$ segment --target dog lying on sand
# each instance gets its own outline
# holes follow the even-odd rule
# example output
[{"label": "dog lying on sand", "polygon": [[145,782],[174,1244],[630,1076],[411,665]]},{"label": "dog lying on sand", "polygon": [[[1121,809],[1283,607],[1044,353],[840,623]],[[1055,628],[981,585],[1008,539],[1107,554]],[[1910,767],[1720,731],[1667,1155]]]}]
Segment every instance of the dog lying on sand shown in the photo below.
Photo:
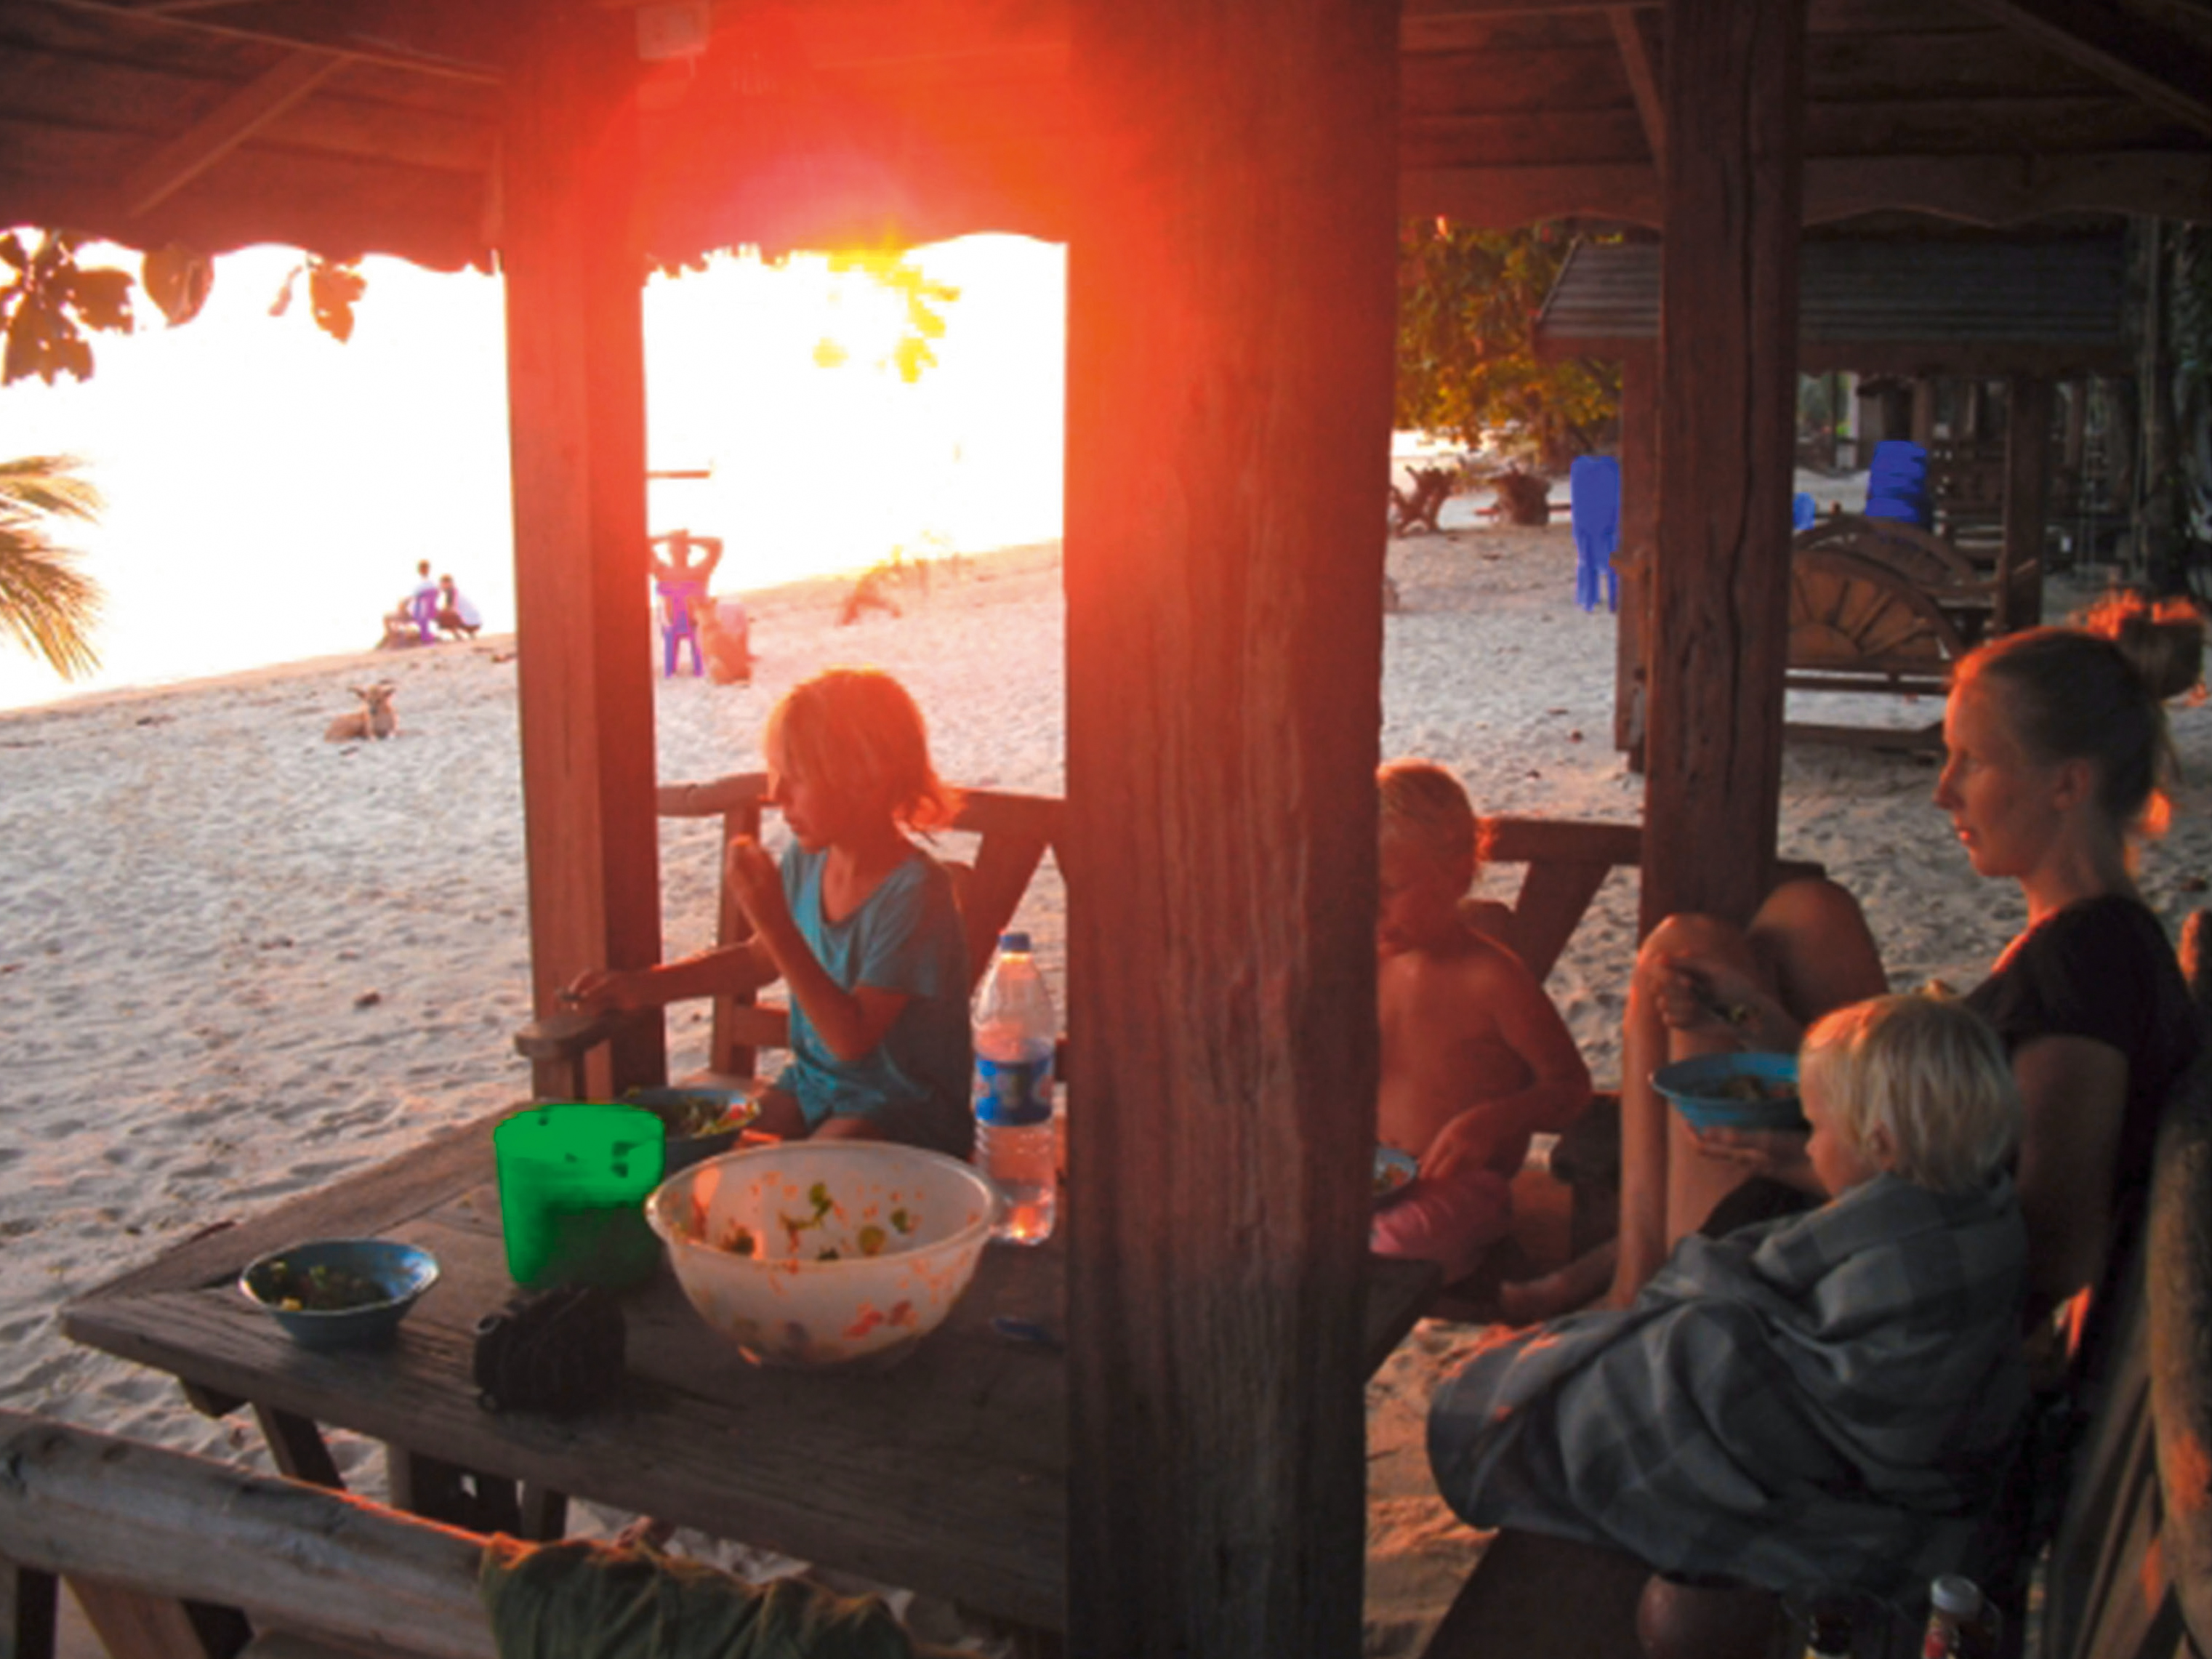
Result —
[{"label": "dog lying on sand", "polygon": [[386,738],[395,733],[398,721],[392,704],[397,686],[388,682],[351,689],[365,705],[362,709],[337,717],[325,732],[325,742],[343,742]]}]

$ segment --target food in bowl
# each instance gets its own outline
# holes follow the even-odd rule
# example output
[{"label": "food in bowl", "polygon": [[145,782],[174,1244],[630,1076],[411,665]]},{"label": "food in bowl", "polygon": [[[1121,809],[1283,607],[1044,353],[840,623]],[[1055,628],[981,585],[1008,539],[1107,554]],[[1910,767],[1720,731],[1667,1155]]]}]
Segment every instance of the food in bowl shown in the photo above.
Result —
[{"label": "food in bowl", "polygon": [[944,1155],[888,1143],[801,1143],[738,1150],[705,1160],[664,1181],[646,1205],[646,1219],[663,1241],[682,1289],[705,1321],[758,1364],[796,1367],[895,1363],[942,1322],[970,1281],[1000,1202],[992,1185],[969,1166]]},{"label": "food in bowl", "polygon": [[1377,1146],[1375,1155],[1373,1178],[1373,1196],[1378,1208],[1400,1196],[1418,1174],[1418,1162],[1401,1150],[1387,1146]]},{"label": "food in bowl", "polygon": [[1801,1111],[1796,1055],[1775,1053],[1737,1052],[1696,1056],[1663,1066],[1653,1073],[1652,1084],[1695,1128],[1805,1130],[1808,1127]]},{"label": "food in bowl", "polygon": [[429,1251],[388,1239],[354,1238],[307,1241],[260,1257],[243,1269],[238,1283],[242,1294],[273,1316],[282,1328],[303,1346],[317,1349],[362,1346],[389,1340],[412,1305],[439,1276],[438,1263]]},{"label": "food in bowl", "polygon": [[623,1093],[622,1103],[642,1108],[660,1118],[665,1131],[665,1174],[672,1174],[704,1158],[733,1149],[741,1133],[759,1115],[758,1103],[741,1090],[708,1085],[690,1085],[660,1087],[635,1087]]}]

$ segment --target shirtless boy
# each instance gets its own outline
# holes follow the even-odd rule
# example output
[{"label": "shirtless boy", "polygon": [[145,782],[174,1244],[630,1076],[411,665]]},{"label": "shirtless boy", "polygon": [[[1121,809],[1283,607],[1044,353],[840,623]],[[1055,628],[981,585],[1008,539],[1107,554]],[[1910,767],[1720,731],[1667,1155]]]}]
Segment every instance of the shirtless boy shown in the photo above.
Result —
[{"label": "shirtless boy", "polygon": [[1460,907],[1478,869],[1475,817],[1464,790],[1450,772],[1431,763],[1401,759],[1380,769],[1381,898],[1377,932],[1381,1075],[1377,1110],[1378,1139],[1418,1158],[1418,1177],[1376,1214],[1370,1242],[1377,1253],[1439,1261],[1448,1283],[1464,1278],[1512,1224],[1510,1184],[1536,1132],[1559,1132],[1573,1122],[1591,1099],[1589,1073],[1556,1009],[1517,956],[1470,926]]}]

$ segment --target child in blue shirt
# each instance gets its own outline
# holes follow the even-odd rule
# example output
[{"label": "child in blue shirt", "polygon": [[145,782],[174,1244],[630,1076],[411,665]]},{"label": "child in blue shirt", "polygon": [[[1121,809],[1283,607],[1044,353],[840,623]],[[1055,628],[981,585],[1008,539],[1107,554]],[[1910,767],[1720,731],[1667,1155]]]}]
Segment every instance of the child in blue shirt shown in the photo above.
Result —
[{"label": "child in blue shirt", "polygon": [[587,972],[570,987],[573,1000],[586,1009],[645,1007],[693,996],[744,993],[781,979],[790,990],[792,1064],[760,1096],[756,1128],[782,1136],[895,1139],[965,1158],[970,1151],[969,974],[963,926],[947,872],[908,837],[949,823],[957,799],[932,768],[921,714],[896,680],[876,670],[830,670],[796,686],[773,709],[764,735],[772,803],[781,808],[793,840],[780,866],[750,837],[732,843],[726,877],[756,930],[748,941],[645,969]]}]

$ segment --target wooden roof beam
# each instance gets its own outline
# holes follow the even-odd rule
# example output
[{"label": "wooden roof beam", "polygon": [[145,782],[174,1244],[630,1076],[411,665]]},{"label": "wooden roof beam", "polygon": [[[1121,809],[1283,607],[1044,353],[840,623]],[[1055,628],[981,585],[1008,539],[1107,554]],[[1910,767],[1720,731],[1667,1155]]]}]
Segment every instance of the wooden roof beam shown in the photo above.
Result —
[{"label": "wooden roof beam", "polygon": [[1607,9],[1607,16],[1615,39],[1656,168],[1663,179],[1665,172],[1665,126],[1663,109],[1655,69],[1654,57],[1633,6],[1618,3]]},{"label": "wooden roof beam", "polygon": [[[2068,212],[2126,212],[2202,222],[2212,198],[2212,153],[2130,153],[2036,157],[1909,155],[1808,159],[1804,164],[1803,214],[1807,224],[1826,223],[1886,209],[1916,211],[1961,222],[2000,227]],[[1400,210],[1412,216],[1444,216],[1468,224],[1499,228],[1568,216],[1607,219],[1656,228],[1661,223],[1660,176],[1655,167],[1641,162],[1596,162],[1526,166],[1438,165],[1405,167],[1400,176]]]},{"label": "wooden roof beam", "polygon": [[2149,27],[2100,0],[1961,0],[1971,9],[2043,46],[2123,89],[2154,109],[2202,132],[2212,133],[2212,101],[2204,94],[2202,55],[2162,31]]},{"label": "wooden roof beam", "polygon": [[494,86],[501,83],[502,75],[489,66],[411,52],[386,41],[327,42],[264,27],[242,26],[207,15],[216,8],[179,11],[128,3],[124,0],[46,0],[46,4],[110,19],[132,21],[155,28],[168,27],[290,48],[341,52],[360,61],[447,79]]},{"label": "wooden roof beam", "polygon": [[1409,19],[1476,18],[1607,13],[1625,9],[1660,10],[1662,0],[1632,0],[1626,6],[1621,0],[1402,0],[1401,18]]},{"label": "wooden roof beam", "polygon": [[125,210],[133,216],[143,215],[225,157],[261,128],[315,89],[347,64],[345,56],[317,51],[297,51],[223,100],[198,123],[140,164],[121,185]]}]

